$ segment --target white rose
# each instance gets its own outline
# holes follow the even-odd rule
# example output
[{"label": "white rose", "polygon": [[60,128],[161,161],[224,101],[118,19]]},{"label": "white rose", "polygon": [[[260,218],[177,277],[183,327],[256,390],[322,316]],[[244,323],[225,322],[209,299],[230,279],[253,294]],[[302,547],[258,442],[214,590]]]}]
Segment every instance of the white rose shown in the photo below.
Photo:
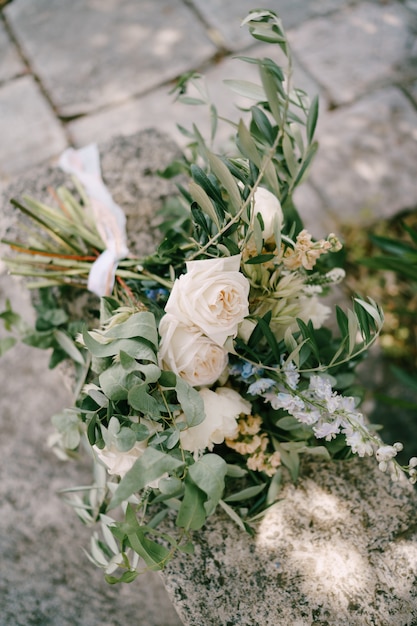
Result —
[{"label": "white rose", "polygon": [[116,475],[123,477],[131,468],[135,462],[144,452],[147,446],[146,440],[140,442],[136,442],[132,448],[128,451],[120,451],[114,443],[101,449],[94,445],[93,449],[100,461],[106,466],[107,470],[110,475]]},{"label": "white rose", "polygon": [[165,314],[160,323],[159,330],[161,337],[159,352],[159,363],[161,368],[169,370],[180,376],[192,386],[210,385],[218,380],[228,363],[228,354],[226,350],[204,335],[198,328],[184,325],[173,315]]},{"label": "white rose", "polygon": [[[110,475],[117,475],[122,478],[132,467],[137,459],[143,454],[147,447],[148,438],[162,429],[161,425],[149,419],[141,419],[140,423],[146,426],[149,432],[149,437],[142,441],[137,441],[131,449],[127,451],[120,451],[117,447],[115,443],[110,443],[101,449],[94,445],[92,447],[97,457],[105,466]],[[152,483],[149,486],[153,487],[158,486]]]},{"label": "white rose", "polygon": [[249,283],[240,271],[240,254],[230,257],[187,262],[187,273],[181,276],[176,280],[165,308],[166,312],[178,318],[183,325],[196,326],[216,344],[223,346],[227,338],[236,336],[238,325],[249,313],[248,305]]},{"label": "white rose", "polygon": [[273,237],[274,235],[274,227],[276,223],[279,231],[280,231],[283,220],[283,214],[280,202],[272,193],[265,188],[259,186],[254,193],[254,215],[260,214],[264,223],[263,234],[265,241]]},{"label": "white rose", "polygon": [[[225,438],[232,438],[236,437],[238,428],[237,419],[242,413],[246,415],[251,414],[251,404],[242,398],[239,393],[229,388],[219,387],[215,392],[207,388],[203,388],[199,392],[203,400],[205,413],[205,419],[199,424],[181,431],[180,438],[182,447],[190,452],[197,453],[207,448],[211,451],[214,444],[219,444],[223,442]],[[179,416],[178,421],[184,421],[184,416]]]},{"label": "white rose", "polygon": [[314,295],[310,297],[306,296],[300,296],[299,303],[301,310],[298,316],[300,319],[306,323],[311,320],[314,328],[319,329],[330,315],[331,311],[330,307],[322,304],[317,296]]}]

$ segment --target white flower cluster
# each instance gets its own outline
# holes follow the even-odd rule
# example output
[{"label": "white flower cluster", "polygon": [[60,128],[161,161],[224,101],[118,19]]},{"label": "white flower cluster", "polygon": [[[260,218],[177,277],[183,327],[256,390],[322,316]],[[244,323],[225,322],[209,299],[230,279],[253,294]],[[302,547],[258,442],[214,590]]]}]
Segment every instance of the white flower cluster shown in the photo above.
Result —
[{"label": "white flower cluster", "polygon": [[403,448],[402,444],[397,442],[392,445],[386,445],[374,434],[367,427],[363,414],[357,410],[354,398],[341,395],[333,390],[330,379],[326,376],[312,375],[309,382],[309,387],[305,390],[294,393],[298,381],[295,377],[295,367],[286,367],[285,374],[285,386],[275,383],[275,390],[272,379],[261,379],[252,384],[249,388],[249,393],[253,395],[260,395],[271,404],[274,410],[283,409],[302,424],[311,427],[316,437],[330,441],[339,434],[343,434],[347,444],[355,454],[361,457],[368,456],[375,456],[381,471],[390,473],[392,480],[399,480],[403,475],[401,469],[405,470],[409,476],[409,481],[413,484],[417,482],[417,456],[410,459],[408,466],[401,468],[397,462],[392,461]]}]

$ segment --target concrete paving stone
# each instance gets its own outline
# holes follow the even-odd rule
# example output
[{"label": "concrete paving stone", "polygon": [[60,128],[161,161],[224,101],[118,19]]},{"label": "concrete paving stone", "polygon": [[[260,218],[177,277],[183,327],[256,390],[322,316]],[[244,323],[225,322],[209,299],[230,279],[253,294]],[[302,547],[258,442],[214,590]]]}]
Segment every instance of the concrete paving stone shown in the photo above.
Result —
[{"label": "concrete paving stone", "polygon": [[[234,50],[253,44],[253,39],[249,34],[246,27],[238,29],[241,22],[251,10],[259,6],[252,0],[230,0],[226,2],[222,0],[192,0],[194,4],[207,22],[220,34],[223,44],[227,49]],[[271,9],[277,13],[283,21],[284,28],[287,29],[301,23],[312,16],[325,13],[348,4],[347,0],[299,0],[265,0],[261,3],[261,7]]]},{"label": "concrete paving stone", "polygon": [[16,0],[4,10],[8,20],[33,67],[43,83],[61,116],[73,116],[124,100],[133,95],[143,93],[184,72],[205,62],[217,51],[193,13],[179,0],[159,0],[158,4],[150,0],[85,0],[39,0],[35,3],[30,0]]},{"label": "concrete paving stone", "polygon": [[[210,136],[210,118],[208,107],[186,105],[180,102],[176,102],[166,86],[139,98],[133,99],[122,105],[77,119],[68,124],[68,129],[75,144],[81,146],[91,142],[106,140],[116,134],[131,134],[148,127],[154,127],[168,133],[183,149],[189,141],[177,128],[178,124],[190,130],[194,122],[205,138]],[[235,93],[222,82],[226,79],[243,79],[261,84],[256,65],[241,62],[237,59],[229,57],[206,71],[204,77],[210,100],[217,106],[219,115],[235,122],[246,115],[236,107],[250,108],[253,102]],[[321,93],[318,85],[304,72],[295,59],[294,68],[293,84],[304,90],[312,97],[320,92],[322,106],[326,107],[325,95]],[[218,150],[228,150],[228,141],[233,130],[230,124],[220,122],[214,147]],[[277,56],[278,46],[258,45],[249,52],[255,58],[266,56],[274,59],[278,63],[282,63],[283,59]],[[190,91],[190,95],[197,95]]]},{"label": "concrete paving stone", "polygon": [[56,119],[31,76],[24,76],[0,86],[0,181],[7,181],[11,177],[37,164],[43,163],[60,154],[67,145],[65,136],[60,124]]},{"label": "concrete paving stone", "polygon": [[347,8],[325,18],[319,18],[309,21],[289,33],[290,44],[300,60],[315,79],[326,88],[335,105],[350,102],[374,86],[392,82],[397,78],[396,69],[407,57],[409,53],[407,42],[408,34],[408,13],[401,5],[392,3],[376,4],[365,2],[353,7]]},{"label": "concrete paving stone", "polygon": [[322,116],[318,126],[319,150],[311,169],[311,180],[326,200],[327,209],[340,221],[348,222],[359,221],[364,224],[393,215],[402,210],[417,206],[417,191],[415,167],[417,160],[417,112],[406,96],[397,89],[391,87],[374,92],[352,105],[329,112]]},{"label": "concrete paving stone", "polygon": [[21,60],[17,51],[10,39],[1,20],[0,22],[0,82],[2,82],[19,75],[25,72],[26,68]]},{"label": "concrete paving stone", "polygon": [[[0,626],[125,626],[180,626],[182,622],[177,617],[158,574],[150,571],[131,584],[111,586],[104,581],[102,572],[89,562],[82,549],[88,549],[91,531],[81,523],[57,492],[71,485],[91,484],[90,464],[59,461],[47,446],[47,437],[53,433],[50,417],[72,403],[72,398],[58,370],[48,370],[49,353],[20,344],[0,359],[0,378],[3,384],[0,400],[0,423],[2,435],[0,439]],[[31,306],[27,290],[16,280],[4,275],[0,277],[0,310],[4,309],[6,297],[10,299],[14,309],[32,321]]]}]

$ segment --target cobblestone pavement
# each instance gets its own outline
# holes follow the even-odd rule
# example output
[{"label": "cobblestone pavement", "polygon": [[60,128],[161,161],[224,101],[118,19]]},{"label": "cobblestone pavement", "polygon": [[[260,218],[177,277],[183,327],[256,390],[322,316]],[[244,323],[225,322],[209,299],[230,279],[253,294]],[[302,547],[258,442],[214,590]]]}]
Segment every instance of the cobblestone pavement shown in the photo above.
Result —
[{"label": "cobblestone pavement", "polygon": [[[251,67],[234,59],[237,53],[265,54],[265,48],[256,44],[238,24],[255,3],[251,0],[38,0],[0,2],[0,72],[0,190],[35,165],[53,163],[67,145],[81,146],[92,141],[102,142],[117,134],[129,134],[152,125],[168,133],[181,145],[185,143],[175,124],[189,126],[191,115],[201,130],[207,128],[207,111],[174,103],[169,91],[180,74],[194,69],[206,74],[208,89],[220,113],[236,120],[235,97],[221,84],[224,78],[251,78]],[[308,182],[299,190],[297,202],[315,234],[336,230],[339,222],[359,220],[364,223],[417,206],[417,13],[415,0],[264,0],[262,4],[279,12],[289,35],[295,61],[295,83],[312,94],[320,94],[321,111],[317,134],[321,146]],[[141,626],[173,626],[179,623],[156,576],[117,591],[101,585],[92,568],[89,585],[84,574],[70,585],[59,584],[75,570],[48,571],[48,545],[56,545],[55,538],[41,537],[37,552],[35,528],[42,528],[42,507],[36,520],[10,537],[0,534],[0,551],[4,555],[0,583],[0,626],[56,625],[111,626],[135,622]],[[30,408],[33,420],[41,418],[46,403],[51,413],[64,405],[68,397],[46,370],[44,356],[30,365],[32,354],[22,349],[0,362],[3,379],[2,438],[20,436],[25,442],[27,422],[16,422]],[[5,276],[1,277],[0,299],[12,295],[23,310],[27,305],[19,289]],[[12,516],[26,507],[18,492],[24,474],[16,479],[16,500],[2,506],[2,516]],[[71,546],[61,545],[65,563],[82,561],[81,555],[74,555]],[[74,537],[79,530],[76,522],[64,530]],[[8,455],[0,461],[7,480]],[[228,134],[223,131],[218,141],[226,142]],[[54,476],[46,476],[45,481],[54,483]]]}]

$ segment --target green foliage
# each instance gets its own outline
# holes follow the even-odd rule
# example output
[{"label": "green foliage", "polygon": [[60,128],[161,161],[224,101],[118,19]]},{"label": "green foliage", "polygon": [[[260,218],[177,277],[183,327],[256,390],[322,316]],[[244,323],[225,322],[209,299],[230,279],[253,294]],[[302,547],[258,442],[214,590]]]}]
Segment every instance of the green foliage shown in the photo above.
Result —
[{"label": "green foliage", "polygon": [[[33,278],[31,286],[39,289],[36,327],[29,330],[8,304],[1,316],[6,328],[31,345],[52,350],[51,367],[67,357],[76,365],[79,380],[74,407],[53,417],[62,453],[73,456],[80,452],[84,441],[91,450],[97,475],[92,486],[76,488],[65,496],[84,523],[100,522],[101,532],[93,534],[89,558],[104,570],[108,583],[129,582],[135,578],[142,562],[147,569],[160,570],[177,551],[191,552],[189,533],[200,529],[219,505],[241,528],[251,532],[249,520],[277,499],[286,473],[296,482],[304,454],[326,459],[347,456],[346,445],[337,438],[319,444],[312,426],[301,423],[283,408],[273,409],[261,394],[251,398],[250,385],[267,375],[275,390],[295,391],[287,377],[293,367],[300,378],[297,393],[307,393],[310,376],[326,372],[335,390],[359,396],[352,370],[380,332],[384,318],[380,308],[373,300],[354,296],[352,310],[336,309],[338,336],[306,316],[299,293],[308,287],[321,293],[332,283],[326,262],[319,259],[315,267],[297,239],[303,235],[303,223],[293,203],[293,191],[305,180],[317,149],[314,135],[318,117],[318,101],[292,85],[292,59],[280,18],[269,10],[252,11],[244,22],[255,39],[278,45],[282,66],[270,58],[241,57],[241,63],[256,66],[259,82],[243,80],[226,81],[230,88],[251,102],[237,122],[228,122],[235,131],[234,150],[228,156],[215,153],[212,147],[220,118],[198,73],[181,77],[176,88],[178,101],[208,108],[211,121],[210,142],[205,141],[197,127],[179,129],[189,138],[188,154],[159,173],[166,178],[179,177],[177,198],[171,198],[162,210],[161,241],[155,252],[142,259],[122,259],[117,267],[114,293],[97,304],[98,327],[75,322],[55,294],[77,287],[85,288],[92,263],[104,248],[81,188],[77,189],[79,198],[64,189],[58,190],[58,209],[29,198],[14,203],[30,222],[27,243],[7,242],[17,254],[6,261],[12,273]],[[230,387],[251,403],[254,422],[262,414],[261,448],[257,458],[247,452],[248,432],[243,432],[240,452],[226,439],[223,445],[214,437],[204,450],[188,451],[182,444],[183,431],[199,426],[207,417],[202,395],[183,378],[183,372],[164,371],[160,356],[158,326],[175,279],[185,271],[186,261],[242,255],[241,271],[248,285],[249,335],[230,336],[223,348],[228,354]],[[266,235],[266,217],[255,209],[257,191],[265,191],[275,202],[271,234]],[[400,262],[409,263],[413,256],[388,241],[378,241]],[[338,248],[329,241],[308,241],[310,255]],[[166,517],[175,520],[176,536],[158,530]],[[15,343],[14,335],[0,343],[0,353]],[[110,478],[106,477],[101,461],[109,467]],[[107,514],[116,508],[115,521]]]}]

